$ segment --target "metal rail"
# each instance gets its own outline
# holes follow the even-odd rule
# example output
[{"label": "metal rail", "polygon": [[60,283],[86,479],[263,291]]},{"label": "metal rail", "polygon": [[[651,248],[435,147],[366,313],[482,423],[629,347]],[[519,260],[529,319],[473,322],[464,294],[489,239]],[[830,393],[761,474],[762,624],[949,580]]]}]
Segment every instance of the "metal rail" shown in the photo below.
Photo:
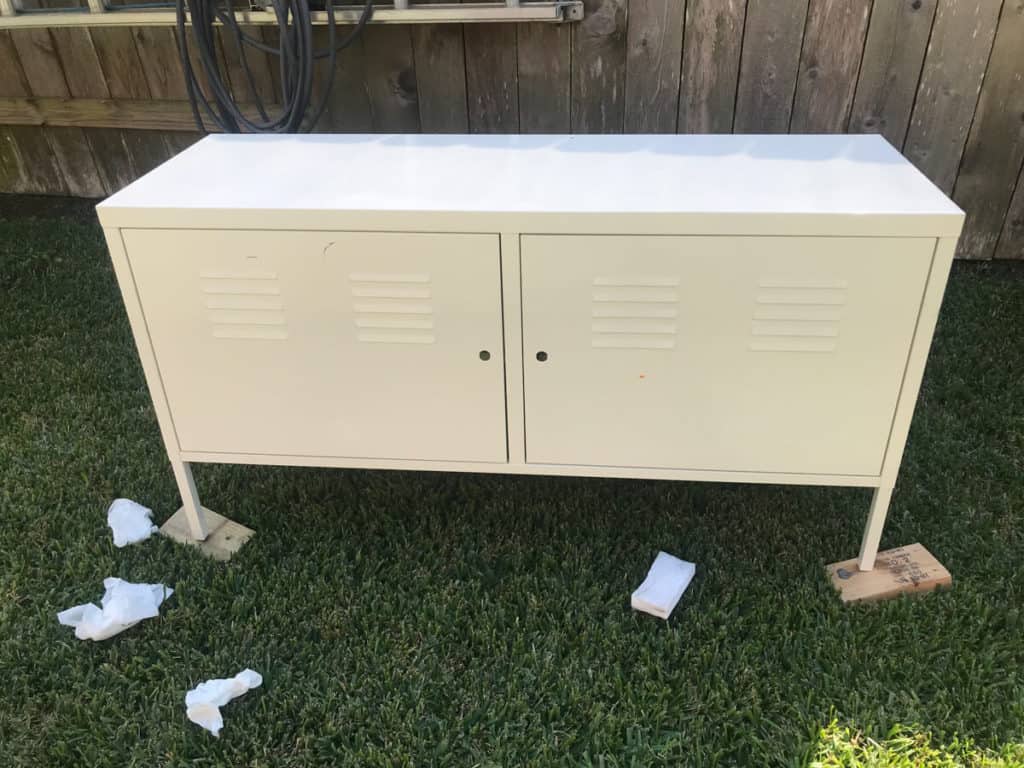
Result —
[{"label": "metal rail", "polygon": [[[425,24],[507,22],[539,22],[558,23],[583,19],[583,0],[507,1],[488,3],[444,4],[419,5],[408,0],[395,0],[394,6],[375,6],[371,24]],[[32,10],[21,10],[19,0],[0,0],[0,28],[135,26],[173,26],[176,22],[176,13],[166,7],[147,9],[136,6],[121,9],[116,6],[107,6],[103,0],[88,0],[89,8]],[[257,8],[235,12],[240,24],[277,25],[275,13]],[[358,21],[363,6],[340,6],[334,9],[336,24],[352,24]],[[314,24],[327,24],[327,13],[320,11],[312,14]]]}]

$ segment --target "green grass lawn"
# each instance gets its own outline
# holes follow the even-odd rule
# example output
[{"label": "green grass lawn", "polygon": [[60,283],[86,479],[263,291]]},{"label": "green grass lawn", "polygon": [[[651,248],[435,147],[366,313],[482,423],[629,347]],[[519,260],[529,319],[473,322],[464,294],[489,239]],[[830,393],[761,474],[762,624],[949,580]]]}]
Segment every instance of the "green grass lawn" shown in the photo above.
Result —
[{"label": "green grass lawn", "polygon": [[[120,551],[113,547],[104,514],[112,498],[125,495],[152,507],[161,521],[179,504],[99,228],[77,208],[35,219],[18,200],[0,208],[0,766],[476,766],[821,765],[831,766],[1024,765],[1024,264],[963,264],[954,269],[882,547],[922,542],[954,573],[953,591],[870,606],[843,607],[824,576],[824,564],[855,555],[868,506],[868,490],[229,466],[199,466],[197,480],[206,505],[256,529],[258,535],[227,565],[160,538]],[[104,643],[80,642],[54,618],[59,609],[98,598],[108,574],[136,581],[162,581],[177,589],[160,616]],[[659,548],[697,562],[698,576],[668,623],[631,612],[627,601]],[[219,741],[184,719],[184,691],[206,678],[232,675],[248,665],[264,674],[264,687],[227,707]]]}]

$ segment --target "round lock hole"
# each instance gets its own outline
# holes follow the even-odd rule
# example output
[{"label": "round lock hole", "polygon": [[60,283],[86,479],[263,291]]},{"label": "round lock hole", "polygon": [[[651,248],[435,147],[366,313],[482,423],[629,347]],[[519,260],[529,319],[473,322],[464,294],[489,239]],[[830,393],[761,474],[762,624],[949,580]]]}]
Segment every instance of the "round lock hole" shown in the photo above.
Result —
[{"label": "round lock hole", "polygon": [[541,362],[545,362],[548,358],[548,354],[544,351],[538,351],[536,355],[536,359]]},{"label": "round lock hole", "polygon": [[484,361],[488,361],[491,356],[490,352],[487,350],[481,350],[479,353],[479,358]]}]

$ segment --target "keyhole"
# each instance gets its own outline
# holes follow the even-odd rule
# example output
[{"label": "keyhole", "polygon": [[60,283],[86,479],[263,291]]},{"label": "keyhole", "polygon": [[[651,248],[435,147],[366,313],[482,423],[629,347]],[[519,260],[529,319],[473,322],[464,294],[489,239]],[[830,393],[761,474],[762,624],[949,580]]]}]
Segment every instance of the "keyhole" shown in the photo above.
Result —
[{"label": "keyhole", "polygon": [[479,353],[479,358],[483,361],[488,361],[491,356],[490,352],[487,350],[481,350]]},{"label": "keyhole", "polygon": [[541,362],[545,362],[548,358],[548,354],[544,351],[538,351],[536,354],[536,359]]}]

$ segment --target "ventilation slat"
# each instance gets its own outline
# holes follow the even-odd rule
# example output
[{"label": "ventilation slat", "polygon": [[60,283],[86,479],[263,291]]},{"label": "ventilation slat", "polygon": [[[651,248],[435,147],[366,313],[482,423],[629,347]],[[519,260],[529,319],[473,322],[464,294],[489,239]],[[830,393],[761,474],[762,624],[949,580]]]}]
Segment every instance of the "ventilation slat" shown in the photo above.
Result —
[{"label": "ventilation slat", "polygon": [[433,344],[435,340],[434,334],[420,333],[401,333],[369,332],[365,331],[357,333],[357,338],[360,342],[373,343],[398,344]]},{"label": "ventilation slat", "polygon": [[248,339],[281,340],[288,338],[288,332],[282,328],[263,326],[234,326],[228,327],[218,326],[213,329],[213,337],[227,339]]},{"label": "ventilation slat", "polygon": [[772,320],[768,321],[761,321],[755,320],[752,325],[752,333],[756,336],[783,336],[806,337],[838,337],[838,328],[837,324],[824,323],[781,321]]},{"label": "ventilation slat", "polygon": [[429,283],[431,279],[429,274],[412,273],[408,274],[366,273],[351,273],[349,276],[350,281],[354,283],[409,283],[418,284]]},{"label": "ventilation slat", "polygon": [[660,350],[673,349],[675,345],[675,339],[672,337],[644,335],[627,335],[610,334],[592,336],[592,347],[602,349],[635,349]]},{"label": "ventilation slat", "polygon": [[833,352],[836,348],[836,342],[831,340],[805,338],[776,338],[774,339],[760,339],[751,341],[749,347],[752,351],[769,352]]},{"label": "ventilation slat", "polygon": [[285,317],[282,312],[250,310],[220,310],[209,312],[210,321],[216,324],[241,325],[270,325],[285,326]]},{"label": "ventilation slat", "polygon": [[678,295],[676,291],[666,289],[627,287],[612,287],[594,291],[591,298],[595,302],[636,303],[678,303]]},{"label": "ventilation slat", "polygon": [[677,326],[673,323],[668,323],[661,321],[642,318],[644,319],[623,319],[598,321],[592,322],[591,329],[593,333],[604,334],[640,334],[673,335],[677,334]]}]

